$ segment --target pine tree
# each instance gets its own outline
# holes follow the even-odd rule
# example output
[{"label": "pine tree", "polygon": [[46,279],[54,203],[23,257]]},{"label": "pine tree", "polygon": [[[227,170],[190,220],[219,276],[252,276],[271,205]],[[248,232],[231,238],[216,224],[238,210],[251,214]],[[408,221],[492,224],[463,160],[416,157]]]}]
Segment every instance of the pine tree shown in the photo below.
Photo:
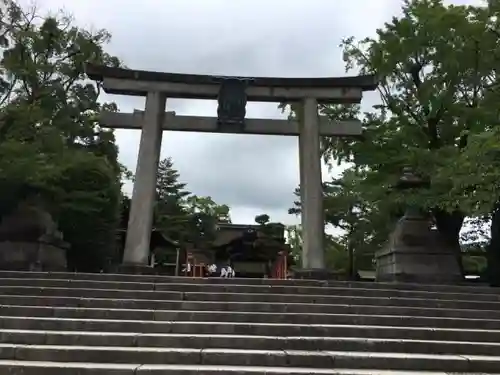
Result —
[{"label": "pine tree", "polygon": [[174,168],[172,158],[169,157],[160,161],[157,174],[157,182],[156,186],[157,194],[157,200],[162,201],[173,199],[176,201],[181,201],[191,193],[185,190],[186,184],[179,182],[180,173]]},{"label": "pine tree", "polygon": [[186,225],[189,220],[189,214],[185,207],[186,198],[190,195],[189,191],[185,190],[186,184],[179,182],[180,173],[174,168],[172,159],[170,157],[160,161],[157,176],[157,181],[156,190],[157,196],[155,214],[155,226],[164,234],[175,241],[184,242],[186,235],[185,231]]},{"label": "pine tree", "polygon": [[179,181],[180,173],[174,168],[172,158],[167,158],[160,161],[157,176],[157,198],[155,214],[155,227],[172,240],[178,241],[182,248],[188,242],[199,248],[206,248],[214,240],[218,222],[231,223],[228,205],[220,205],[213,201],[211,197],[203,197],[192,194],[186,190],[186,184]]}]

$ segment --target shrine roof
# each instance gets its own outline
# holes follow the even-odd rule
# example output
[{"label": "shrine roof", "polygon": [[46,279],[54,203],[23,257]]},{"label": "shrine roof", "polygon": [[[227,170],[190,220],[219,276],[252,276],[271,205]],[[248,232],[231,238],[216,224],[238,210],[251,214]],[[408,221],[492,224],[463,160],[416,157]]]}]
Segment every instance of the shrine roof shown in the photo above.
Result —
[{"label": "shrine roof", "polygon": [[248,80],[249,85],[253,86],[291,88],[356,88],[368,91],[374,90],[378,87],[378,82],[375,75],[365,75],[342,77],[313,77],[309,78],[281,77],[254,77],[211,75],[186,74],[180,73],[171,73],[120,68],[91,64],[85,64],[85,72],[90,79],[101,81],[105,78],[110,78],[151,82],[162,82],[179,83],[199,85],[219,85],[224,79],[235,78],[243,80]]}]

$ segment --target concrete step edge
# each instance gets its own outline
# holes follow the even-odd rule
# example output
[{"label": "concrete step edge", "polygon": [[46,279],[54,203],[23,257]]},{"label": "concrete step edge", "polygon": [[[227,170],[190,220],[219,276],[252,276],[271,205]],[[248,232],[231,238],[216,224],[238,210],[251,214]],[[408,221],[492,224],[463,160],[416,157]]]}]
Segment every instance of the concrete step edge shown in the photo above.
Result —
[{"label": "concrete step edge", "polygon": [[[179,334],[173,333],[157,334],[122,332],[69,331],[26,330],[18,330],[0,329],[0,339],[4,338],[9,339],[16,335],[22,338],[29,336],[38,336],[37,344],[23,343],[25,345],[60,345],[46,343],[48,337],[77,337],[81,339],[88,338],[93,338],[102,339],[107,337],[116,338],[122,341],[123,347],[139,347],[138,342],[140,338],[163,339],[180,339],[184,338],[197,339],[209,339],[221,341],[236,340],[259,341],[278,341],[284,343],[288,341],[303,342],[333,342],[344,343],[357,342],[372,346],[379,344],[395,343],[400,344],[410,344],[414,343],[430,345],[456,345],[498,348],[498,353],[500,353],[500,342],[451,341],[435,340],[401,339],[392,339],[376,338],[331,336],[327,337],[315,336],[274,336],[252,335],[228,334]],[[125,345],[124,339],[129,339],[132,345]],[[22,344],[13,342],[6,341],[7,344]],[[83,346],[103,346],[101,345],[93,345],[83,344]]]},{"label": "concrete step edge", "polygon": [[453,331],[474,333],[477,332],[500,333],[500,330],[484,329],[458,328],[423,327],[419,326],[415,327],[401,326],[372,325],[354,324],[304,324],[282,323],[239,322],[199,321],[150,321],[126,319],[100,319],[78,318],[41,317],[0,316],[0,322],[11,320],[34,321],[73,322],[71,323],[99,322],[108,324],[115,323],[132,323],[158,325],[181,325],[204,326],[212,326],[216,325],[223,326],[252,326],[275,327],[319,327],[326,328],[347,327],[373,329],[382,330],[382,329],[405,330],[446,331]]},{"label": "concrete step edge", "polygon": [[0,349],[11,348],[27,348],[39,350],[67,350],[76,352],[88,350],[97,351],[108,351],[139,352],[172,353],[199,353],[204,352],[212,354],[222,353],[233,354],[258,354],[277,355],[290,354],[303,355],[326,354],[336,356],[340,356],[360,358],[367,357],[392,358],[419,359],[417,360],[434,359],[446,359],[471,360],[482,361],[494,359],[500,363],[500,356],[475,355],[475,356],[466,355],[444,354],[403,353],[393,352],[357,352],[335,351],[288,350],[272,350],[250,349],[207,348],[158,347],[135,347],[113,346],[96,346],[74,345],[70,346],[62,345],[35,345],[17,344],[1,343]]},{"label": "concrete step edge", "polygon": [[[40,278],[0,278],[0,287],[22,286],[29,287],[50,287],[57,288],[69,286],[72,284],[78,284],[83,285],[87,284],[92,287],[87,289],[133,290],[140,291],[162,291],[185,292],[179,289],[183,287],[190,288],[196,287],[208,289],[212,288],[216,289],[225,289],[229,288],[238,289],[253,289],[253,291],[246,291],[243,293],[249,293],[262,294],[263,291],[271,291],[278,288],[282,292],[274,294],[296,294],[296,289],[303,289],[303,295],[309,295],[313,292],[322,292],[316,295],[334,295],[340,291],[347,292],[371,293],[375,295],[380,294],[395,293],[413,295],[421,294],[437,300],[440,295],[460,296],[464,298],[472,297],[496,300],[500,302],[500,289],[491,288],[490,293],[478,293],[471,290],[467,292],[453,291],[419,290],[414,290],[387,288],[371,288],[366,285],[359,285],[354,287],[330,286],[305,286],[283,285],[215,284],[206,283],[202,284],[176,282],[166,283],[134,282],[124,281],[92,280],[58,279],[54,278],[45,279]],[[50,284],[48,285],[37,285],[37,283]],[[173,290],[168,289],[173,287],[180,288]],[[219,291],[223,294],[224,290]],[[111,286],[107,289],[105,286]]]},{"label": "concrete step edge", "polygon": [[[12,299],[16,300],[15,305],[20,306],[38,306],[33,303],[39,301],[49,305],[55,301],[59,301],[50,306],[59,307],[67,306],[70,302],[92,305],[102,302],[116,303],[117,305],[139,303],[149,304],[156,307],[152,308],[128,307],[127,310],[163,310],[154,305],[169,304],[173,304],[177,305],[188,304],[192,306],[201,306],[198,308],[192,308],[196,311],[204,310],[211,311],[219,311],[260,312],[264,313],[269,311],[258,311],[252,310],[252,308],[273,306],[286,308],[287,307],[306,307],[309,312],[311,309],[311,305],[307,303],[279,302],[224,302],[223,305],[232,306],[242,306],[246,309],[237,310],[233,308],[229,308],[226,310],[217,310],[216,308],[221,305],[220,302],[212,301],[161,300],[137,299],[100,298],[86,297],[56,296],[27,295],[0,295],[0,301],[3,299]],[[425,312],[430,314],[440,312],[475,313],[479,311],[490,316],[497,314],[500,320],[500,310],[487,310],[446,308],[438,307],[419,307],[392,305],[370,305],[322,304],[318,303],[313,306],[317,307],[342,308],[369,309],[379,309],[388,311],[409,310],[415,310],[419,312]],[[20,299],[28,300],[29,304],[18,304]],[[411,316],[434,316],[432,315],[420,315],[413,312]],[[71,307],[87,307],[79,305],[68,306]],[[104,309],[117,309],[110,307],[100,307]],[[280,311],[274,313],[281,313],[287,311]],[[323,312],[318,312],[318,314],[323,314]]]},{"label": "concrete step edge", "polygon": [[276,366],[308,367],[312,365],[319,368],[332,368],[333,366],[341,368],[369,368],[442,371],[448,370],[456,372],[481,371],[500,371],[500,356],[437,354],[421,354],[374,352],[311,351],[299,350],[263,350],[241,349],[220,349],[166,348],[108,347],[33,345],[0,344],[0,357],[5,360],[40,360],[59,361],[86,362],[92,358],[96,358],[101,356],[111,363],[138,363],[163,364],[236,365],[244,363],[253,366],[261,365]]},{"label": "concrete step edge", "polygon": [[156,333],[209,334],[231,334],[287,336],[294,335],[327,337],[332,336],[407,339],[420,339],[489,342],[500,342],[500,330],[460,328],[441,328],[376,325],[342,324],[317,324],[241,323],[174,321],[155,322],[151,321],[90,319],[42,318],[31,318],[0,316],[0,328],[9,329],[63,331],[126,332]]},{"label": "concrete step edge", "polygon": [[[182,319],[182,314],[186,318],[197,321],[205,321],[210,318],[209,315],[213,316],[211,321],[216,321],[215,317],[223,318],[225,322],[252,322],[252,320],[243,320],[243,318],[256,317],[269,318],[275,322],[276,318],[288,317],[292,318],[301,317],[305,320],[322,317],[334,320],[337,319],[351,319],[357,321],[358,323],[364,319],[371,320],[389,320],[400,323],[399,321],[415,322],[440,323],[444,324],[451,323],[458,325],[462,324],[473,323],[480,327],[486,324],[497,325],[500,330],[500,319],[468,318],[448,317],[401,315],[367,314],[331,313],[313,313],[261,312],[231,311],[191,310],[134,309],[70,307],[50,306],[0,305],[0,311],[6,312],[10,309],[15,311],[16,315],[6,315],[10,316],[37,317],[61,317],[61,313],[68,312],[81,313],[81,318],[92,318],[84,314],[90,315],[93,313],[100,312],[104,315],[103,319],[118,320],[122,319],[117,316],[121,313],[128,314],[132,316],[142,313],[149,315],[151,319],[144,319],[144,321],[170,321],[170,319]],[[46,312],[46,315],[31,315],[35,311]],[[238,315],[242,320],[233,319]],[[169,314],[178,316],[175,317],[169,317]]]},{"label": "concrete step edge", "polygon": [[425,284],[405,283],[375,282],[343,281],[306,280],[292,279],[287,280],[271,279],[249,279],[235,278],[231,279],[211,278],[194,278],[178,276],[144,275],[119,274],[107,273],[82,273],[60,272],[42,272],[20,271],[0,271],[0,278],[12,277],[41,278],[52,278],[82,280],[92,279],[97,280],[123,281],[127,280],[145,282],[157,282],[159,280],[165,283],[180,281],[202,284],[209,283],[226,284],[230,285],[239,283],[253,285],[280,285],[313,286],[342,285],[355,287],[359,285],[369,287],[378,288],[378,287],[395,289],[400,288],[415,288],[423,290],[469,290],[473,293],[478,293],[482,291],[500,293],[500,288],[496,288],[484,285],[473,285],[464,282],[464,285],[441,285]]},{"label": "concrete step edge", "polygon": [[[0,371],[2,368],[12,371],[8,374],[16,375],[16,370],[25,371],[32,368],[34,372],[20,372],[19,375],[39,375],[39,371],[46,369],[52,370],[49,374],[56,375],[67,375],[69,369],[77,370],[82,369],[86,370],[85,374],[108,375],[177,374],[191,375],[194,374],[213,375],[227,375],[234,374],[238,375],[277,374],[288,374],[293,375],[298,374],[355,375],[449,375],[449,373],[440,371],[400,371],[396,370],[358,369],[321,369],[313,368],[271,367],[228,366],[194,365],[141,365],[137,364],[121,365],[115,365],[96,363],[50,362],[20,361],[6,361],[0,360]],[[479,375],[476,373],[461,373],[461,375]],[[61,372],[54,373],[53,371],[62,370]],[[489,375],[498,375],[490,373]]]},{"label": "concrete step edge", "polygon": [[467,299],[468,300],[452,299],[431,299],[407,297],[395,297],[385,296],[381,297],[371,296],[322,295],[292,294],[268,293],[249,293],[201,292],[155,291],[116,289],[100,289],[43,287],[29,286],[4,287],[0,286],[0,295],[4,296],[11,295],[17,295],[19,294],[6,294],[1,291],[5,289],[9,293],[9,291],[16,290],[31,291],[35,290],[46,291],[66,291],[70,294],[78,291],[87,296],[94,294],[102,294],[106,293],[115,294],[121,294],[126,296],[130,296],[154,294],[160,295],[164,294],[177,295],[183,300],[196,301],[185,298],[190,296],[207,298],[206,300],[214,300],[213,297],[219,297],[228,296],[232,298],[249,297],[255,298],[255,302],[259,301],[263,302],[271,297],[291,300],[296,299],[313,300],[309,302],[302,303],[314,303],[316,300],[343,299],[347,298],[353,302],[357,300],[366,301],[376,301],[385,300],[406,302],[419,301],[425,301],[427,305],[435,303],[447,303],[478,304],[482,304],[494,306],[500,310],[500,301],[490,301]]}]

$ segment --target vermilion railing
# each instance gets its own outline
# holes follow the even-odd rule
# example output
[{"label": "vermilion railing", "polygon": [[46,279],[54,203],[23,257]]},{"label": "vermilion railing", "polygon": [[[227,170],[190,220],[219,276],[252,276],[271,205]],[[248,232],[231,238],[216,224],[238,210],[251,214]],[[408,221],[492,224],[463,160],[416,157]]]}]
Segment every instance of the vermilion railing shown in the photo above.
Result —
[{"label": "vermilion railing", "polygon": [[282,251],[278,253],[278,256],[273,265],[271,276],[271,278],[280,279],[285,279],[287,278],[288,266],[287,262],[288,258],[288,252],[286,251]]}]

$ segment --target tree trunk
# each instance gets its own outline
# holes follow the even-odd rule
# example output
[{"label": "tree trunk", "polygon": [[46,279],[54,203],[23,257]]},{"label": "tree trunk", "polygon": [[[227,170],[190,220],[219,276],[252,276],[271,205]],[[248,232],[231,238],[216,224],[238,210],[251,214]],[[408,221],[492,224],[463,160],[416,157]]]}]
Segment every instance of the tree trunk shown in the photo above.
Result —
[{"label": "tree trunk", "polygon": [[465,217],[463,213],[459,211],[448,212],[440,209],[436,209],[432,211],[436,222],[436,226],[439,232],[448,246],[454,251],[462,276],[464,276],[464,271],[459,240],[459,236]]},{"label": "tree trunk", "polygon": [[493,209],[492,217],[491,221],[490,234],[491,237],[490,242],[486,249],[487,263],[487,274],[488,282],[493,286],[500,287],[500,202],[497,202]]}]

